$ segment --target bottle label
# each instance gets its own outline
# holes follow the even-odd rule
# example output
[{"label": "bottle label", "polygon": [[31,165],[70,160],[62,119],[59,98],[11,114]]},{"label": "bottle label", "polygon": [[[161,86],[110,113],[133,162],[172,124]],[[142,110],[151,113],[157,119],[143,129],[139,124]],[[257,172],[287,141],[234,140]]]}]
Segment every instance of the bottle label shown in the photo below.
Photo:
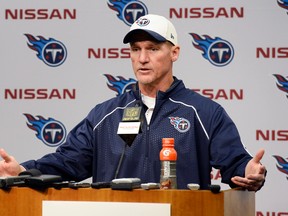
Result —
[{"label": "bottle label", "polygon": [[176,163],[174,161],[174,164],[169,161],[163,161],[162,167],[163,171],[163,177],[169,178],[168,177],[174,176],[176,175],[175,171],[176,171],[174,166],[172,166]]},{"label": "bottle label", "polygon": [[176,175],[176,162],[174,161],[162,161],[161,164],[161,169],[160,184],[162,189],[175,189],[177,188]]}]

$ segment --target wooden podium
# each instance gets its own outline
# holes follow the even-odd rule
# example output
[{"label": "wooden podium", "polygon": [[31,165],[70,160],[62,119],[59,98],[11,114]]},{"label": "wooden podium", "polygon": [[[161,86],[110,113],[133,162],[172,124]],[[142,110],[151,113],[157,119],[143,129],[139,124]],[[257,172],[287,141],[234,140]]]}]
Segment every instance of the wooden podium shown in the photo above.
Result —
[{"label": "wooden podium", "polygon": [[241,190],[226,190],[216,194],[209,191],[172,190],[148,190],[136,189],[132,191],[123,191],[107,189],[95,189],[89,188],[73,189],[65,188],[59,189],[49,188],[42,191],[24,187],[14,187],[8,190],[0,190],[0,216],[42,216],[42,201],[46,200],[65,201],[78,201],[125,202],[158,203],[171,203],[171,216],[224,216],[255,216],[255,193]]}]

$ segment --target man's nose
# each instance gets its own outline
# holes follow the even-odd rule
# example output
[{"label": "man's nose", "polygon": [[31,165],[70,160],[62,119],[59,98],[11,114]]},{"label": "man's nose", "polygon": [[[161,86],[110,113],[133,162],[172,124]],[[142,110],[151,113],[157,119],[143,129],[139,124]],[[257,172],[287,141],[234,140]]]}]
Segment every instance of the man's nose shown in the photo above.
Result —
[{"label": "man's nose", "polygon": [[149,57],[147,51],[145,50],[141,50],[141,51],[139,55],[139,61],[143,63],[144,62],[145,62],[149,61]]}]

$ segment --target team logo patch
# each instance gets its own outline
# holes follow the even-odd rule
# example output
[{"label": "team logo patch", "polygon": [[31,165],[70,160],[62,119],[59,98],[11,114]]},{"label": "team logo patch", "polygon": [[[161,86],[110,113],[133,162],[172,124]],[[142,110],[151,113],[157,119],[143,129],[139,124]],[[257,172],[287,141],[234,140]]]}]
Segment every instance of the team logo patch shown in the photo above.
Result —
[{"label": "team logo patch", "polygon": [[282,172],[282,173],[286,174],[287,181],[288,179],[288,161],[286,160],[282,157],[277,155],[273,155],[273,156],[277,161],[276,168],[277,166],[278,171]]},{"label": "team logo patch", "polygon": [[136,24],[142,27],[147,26],[150,22],[150,20],[146,18],[141,18],[143,17],[139,18],[136,22]]},{"label": "team logo patch", "polygon": [[206,59],[212,64],[219,67],[228,65],[232,60],[234,56],[234,50],[232,46],[229,42],[218,37],[214,38],[214,39],[207,35],[202,36],[202,37],[197,34],[193,33],[189,33],[193,38],[194,42],[192,42],[193,46],[198,49],[202,51],[202,56]]},{"label": "team logo patch", "polygon": [[24,114],[29,122],[25,123],[27,124],[28,128],[37,132],[36,137],[40,140],[46,145],[51,147],[55,147],[60,145],[65,141],[66,137],[66,130],[63,124],[60,122],[52,118],[46,119],[41,116],[36,116],[36,118],[29,114]]},{"label": "team logo patch", "polygon": [[121,76],[117,76],[117,78],[109,74],[104,74],[104,75],[107,79],[108,80],[107,84],[108,88],[116,92],[116,96],[118,96],[128,91],[129,91],[134,88],[135,84],[136,84],[136,80],[129,78],[128,80]]},{"label": "team logo patch", "polygon": [[123,21],[126,25],[130,26],[140,17],[148,14],[148,10],[146,6],[143,2],[135,0],[121,0],[117,1],[113,0],[108,0],[108,4],[107,2],[109,8],[117,12],[117,15],[119,19]]},{"label": "team logo patch", "polygon": [[41,60],[47,65],[51,67],[55,67],[59,66],[65,62],[67,56],[67,52],[66,48],[63,43],[59,41],[52,38],[46,39],[42,36],[38,36],[38,39],[35,37],[29,34],[25,34],[29,42],[27,44],[29,48],[37,52],[37,57]]},{"label": "team logo patch", "polygon": [[170,121],[170,122],[174,127],[176,130],[182,133],[183,133],[189,130],[190,128],[190,123],[187,119],[179,117],[169,117]]},{"label": "team logo patch", "polygon": [[278,89],[286,93],[286,97],[288,98],[288,79],[287,79],[281,75],[277,74],[273,74],[277,80],[276,86],[277,84]]}]

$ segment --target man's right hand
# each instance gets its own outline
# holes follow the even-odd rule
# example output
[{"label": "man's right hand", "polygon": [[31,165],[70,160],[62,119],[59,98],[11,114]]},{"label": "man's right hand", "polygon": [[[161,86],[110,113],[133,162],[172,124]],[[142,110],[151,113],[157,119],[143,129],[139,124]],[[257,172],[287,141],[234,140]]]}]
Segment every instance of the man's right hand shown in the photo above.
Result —
[{"label": "man's right hand", "polygon": [[0,155],[3,160],[0,161],[0,175],[1,177],[14,176],[18,176],[19,173],[26,170],[25,169],[25,168],[18,163],[13,156],[8,155],[4,149],[0,149]]}]

